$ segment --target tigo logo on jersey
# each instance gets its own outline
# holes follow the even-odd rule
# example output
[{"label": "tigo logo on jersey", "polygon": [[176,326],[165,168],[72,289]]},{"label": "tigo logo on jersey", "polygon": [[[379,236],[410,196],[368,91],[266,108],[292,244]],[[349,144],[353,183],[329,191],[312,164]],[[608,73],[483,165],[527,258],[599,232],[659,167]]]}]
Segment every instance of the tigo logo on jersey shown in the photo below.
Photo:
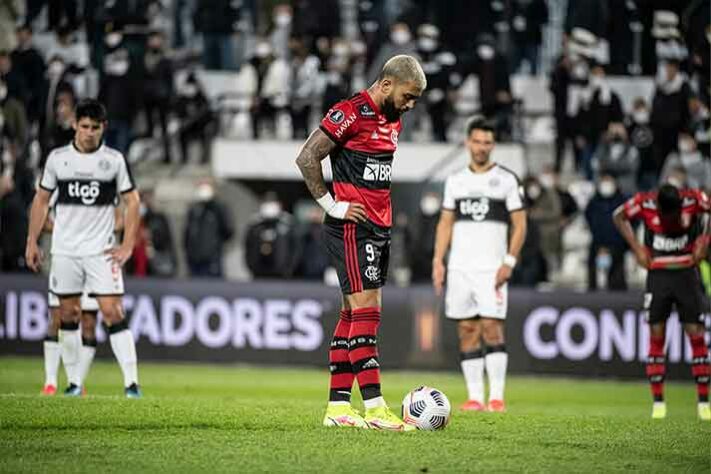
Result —
[{"label": "tigo logo on jersey", "polygon": [[463,215],[470,216],[473,220],[478,221],[484,220],[490,208],[488,198],[482,198],[478,200],[474,199],[468,199],[460,201],[459,205],[461,214]]},{"label": "tigo logo on jersey", "polygon": [[99,181],[92,181],[88,184],[84,184],[80,182],[74,182],[69,184],[68,191],[70,197],[81,198],[82,203],[86,205],[93,205],[100,193]]},{"label": "tigo logo on jersey", "polygon": [[364,168],[363,179],[367,181],[391,181],[391,177],[392,165],[388,163],[366,163]]}]

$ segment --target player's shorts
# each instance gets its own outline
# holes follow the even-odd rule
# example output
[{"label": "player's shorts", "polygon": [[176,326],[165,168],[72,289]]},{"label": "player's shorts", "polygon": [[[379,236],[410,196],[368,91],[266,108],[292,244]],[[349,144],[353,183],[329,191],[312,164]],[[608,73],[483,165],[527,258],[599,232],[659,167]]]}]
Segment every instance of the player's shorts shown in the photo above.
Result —
[{"label": "player's shorts", "polygon": [[647,275],[646,286],[646,292],[644,296],[644,310],[647,321],[651,324],[665,322],[675,306],[681,322],[686,323],[703,323],[705,315],[708,311],[708,301],[703,289],[698,269],[694,267],[678,270],[650,270]]},{"label": "player's shorts", "polygon": [[507,310],[508,292],[506,283],[497,290],[495,286],[496,271],[490,272],[467,272],[456,270],[448,270],[447,277],[445,299],[445,314],[447,318],[458,320],[469,319],[476,317],[484,317],[502,320],[506,318]]},{"label": "player's shorts", "polygon": [[[86,293],[82,293],[80,300],[81,311],[94,312],[99,311],[98,301],[93,297],[89,297]],[[58,296],[51,292],[48,292],[48,306],[51,308],[58,308],[60,305],[60,301]]]},{"label": "player's shorts", "polygon": [[364,225],[352,222],[339,220],[327,217],[323,227],[324,243],[332,264],[336,269],[343,294],[357,293],[364,290],[381,288],[386,282],[388,269],[390,249],[390,229],[379,227],[369,223]]},{"label": "player's shorts", "polygon": [[49,283],[49,291],[59,296],[80,296],[83,292],[90,296],[119,296],[124,294],[124,284],[121,266],[107,255],[101,255],[81,257],[73,257],[62,255],[52,255]]}]

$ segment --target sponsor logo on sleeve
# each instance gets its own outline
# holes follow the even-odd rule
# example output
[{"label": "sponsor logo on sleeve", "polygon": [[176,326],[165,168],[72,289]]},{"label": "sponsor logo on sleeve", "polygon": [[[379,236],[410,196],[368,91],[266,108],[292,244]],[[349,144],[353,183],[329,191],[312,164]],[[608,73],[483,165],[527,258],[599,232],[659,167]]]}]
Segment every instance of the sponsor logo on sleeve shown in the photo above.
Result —
[{"label": "sponsor logo on sleeve", "polygon": [[345,118],[345,114],[342,110],[336,109],[329,114],[328,118],[333,124],[338,125],[343,122]]},{"label": "sponsor logo on sleeve", "polygon": [[[341,119],[340,125],[334,133],[337,138],[341,138],[343,134],[356,120],[356,113],[352,113],[347,117]],[[337,111],[340,112],[342,115],[342,111]],[[331,119],[331,117],[328,118]]]}]

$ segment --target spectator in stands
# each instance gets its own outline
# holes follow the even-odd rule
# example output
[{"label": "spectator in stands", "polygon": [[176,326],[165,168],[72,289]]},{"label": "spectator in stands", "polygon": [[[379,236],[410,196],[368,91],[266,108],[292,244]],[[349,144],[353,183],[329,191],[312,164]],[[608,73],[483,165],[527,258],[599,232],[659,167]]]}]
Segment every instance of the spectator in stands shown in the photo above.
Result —
[{"label": "spectator in stands", "polygon": [[26,15],[25,24],[28,25],[32,24],[42,11],[45,6],[47,6],[47,24],[46,28],[49,32],[63,25],[68,25],[73,28],[78,27],[78,0],[26,0]]},{"label": "spectator in stands", "polygon": [[587,205],[585,212],[585,217],[592,235],[592,240],[588,257],[588,290],[593,291],[599,289],[605,289],[622,291],[627,289],[624,267],[624,256],[627,249],[626,243],[615,227],[612,218],[613,211],[625,202],[628,196],[621,193],[613,176],[603,174],[597,184],[596,193]]},{"label": "spectator in stands", "polygon": [[292,89],[290,109],[294,139],[306,138],[310,132],[309,120],[311,115],[313,105],[318,97],[318,89],[320,61],[315,55],[310,54],[303,40],[297,38],[293,38],[290,45],[292,58],[291,63]]},{"label": "spectator in stands", "polygon": [[317,205],[309,202],[304,213],[304,222],[301,223],[297,231],[299,243],[298,248],[299,259],[294,274],[297,277],[312,280],[323,280],[325,271],[329,266],[329,260],[324,247],[322,227],[323,213],[322,209]]},{"label": "spectator in stands", "polygon": [[373,83],[387,60],[396,55],[401,54],[413,55],[416,54],[416,44],[414,40],[409,26],[405,23],[397,22],[390,27],[390,35],[388,40],[380,46],[371,65],[367,75],[369,83]]},{"label": "spectator in stands", "polygon": [[221,70],[233,70],[236,66],[235,50],[233,44],[233,35],[238,29],[241,16],[242,2],[236,2],[232,0],[197,0],[194,15],[194,22],[195,30],[203,35],[203,64],[206,69]]},{"label": "spectator in stands", "polygon": [[155,209],[153,199],[153,191],[149,189],[141,193],[141,205],[140,212],[142,224],[146,232],[149,245],[147,254],[148,258],[147,265],[147,274],[151,276],[164,277],[172,277],[176,275],[177,271],[177,257],[175,251],[173,236],[167,216],[163,213]]},{"label": "spectator in stands", "polygon": [[9,51],[1,50],[0,53],[0,79],[4,82],[7,87],[8,96],[17,99],[26,108],[30,97],[27,85],[26,80],[19,70],[14,67]]},{"label": "spectator in stands", "polygon": [[[526,71],[533,75],[537,75],[540,58],[540,49],[542,42],[542,29],[548,22],[548,8],[545,0],[514,0],[511,4],[511,14],[510,29],[512,33],[513,45],[511,71],[516,72]],[[523,63],[526,63],[525,69]]]},{"label": "spectator in stands", "polygon": [[294,17],[292,31],[293,36],[304,38],[305,41],[309,46],[321,39],[328,41],[340,35],[341,25],[341,8],[339,0],[299,0],[290,2],[293,8],[293,13]]},{"label": "spectator in stands", "polygon": [[64,62],[60,56],[50,58],[46,72],[45,85],[41,102],[42,106],[40,112],[40,132],[42,152],[42,159],[45,159],[51,148],[46,148],[51,135],[57,132],[55,123],[58,98],[64,94],[68,94],[74,98],[77,96],[72,85],[69,81],[69,77]]},{"label": "spectator in stands", "polygon": [[27,109],[28,119],[31,123],[37,123],[41,115],[42,107],[42,101],[46,86],[45,71],[46,69],[44,60],[42,56],[33,44],[32,30],[30,26],[25,25],[17,28],[17,33],[16,33],[18,46],[11,54],[11,61],[18,73],[24,80],[27,85],[28,95]]},{"label": "spectator in stands", "polygon": [[617,186],[624,195],[631,195],[637,192],[637,184],[638,172],[640,164],[639,152],[630,142],[625,127],[619,123],[611,123],[606,134],[596,150],[594,158],[594,167],[597,171],[598,176],[608,175],[614,178]]},{"label": "spectator in stands", "polygon": [[156,31],[149,34],[146,44],[146,49],[143,60],[143,66],[145,73],[143,80],[143,103],[145,112],[147,129],[146,136],[154,137],[154,120],[156,113],[158,116],[163,147],[164,163],[171,163],[170,140],[167,124],[173,98],[173,67],[171,59],[165,54],[165,35],[161,32]]},{"label": "spectator in stands", "polygon": [[100,75],[99,94],[99,100],[105,105],[109,119],[105,136],[106,143],[126,155],[132,138],[132,130],[133,122],[139,109],[141,88],[139,67],[134,63],[128,50],[124,43],[123,33],[119,31],[111,31],[105,36],[106,50]]},{"label": "spectator in stands", "polygon": [[349,59],[349,46],[342,41],[334,41],[333,47],[325,48],[322,47],[322,52],[326,53],[325,58],[325,86],[322,97],[322,114],[325,115],[332,106],[346,96],[351,95],[350,82]]},{"label": "spectator in stands", "polygon": [[524,180],[524,189],[530,205],[528,213],[539,231],[541,242],[541,250],[545,258],[547,271],[558,269],[558,257],[561,252],[561,245],[560,232],[562,220],[562,205],[558,194],[554,188],[543,188],[537,178],[530,176]]},{"label": "spectator in stands", "polygon": [[70,25],[64,25],[57,28],[54,42],[47,49],[46,54],[46,58],[61,57],[68,70],[73,74],[78,74],[84,71],[89,65],[89,51],[86,44],[76,41],[76,32]]},{"label": "spectator in stands", "polygon": [[428,86],[424,97],[432,128],[433,137],[435,141],[446,142],[447,123],[446,116],[449,111],[449,99],[453,92],[453,84],[452,77],[456,70],[457,58],[452,52],[443,48],[440,44],[439,39],[440,33],[438,28],[431,24],[423,24],[418,28],[417,53],[421,59],[421,64],[426,75]]},{"label": "spectator in stands", "polygon": [[254,278],[285,277],[292,276],[300,257],[297,244],[298,240],[294,221],[292,216],[283,210],[282,206],[275,193],[269,192],[264,196],[260,206],[258,215],[253,218],[246,233],[245,244],[245,256],[247,265]]},{"label": "spectator in stands", "polygon": [[[592,33],[596,38],[603,38],[607,34],[609,22],[609,17],[610,11],[607,2],[602,2],[598,0],[577,0],[567,2],[567,10],[564,25],[564,32],[571,35],[577,27]],[[603,50],[607,48],[603,45],[601,48],[599,44],[595,46]],[[598,56],[599,61],[606,58]]]},{"label": "spectator in stands", "polygon": [[15,34],[15,28],[19,21],[25,13],[25,0],[5,0],[0,3],[0,50],[5,50],[10,51],[16,48],[17,44]]},{"label": "spectator in stands", "polygon": [[56,96],[53,119],[49,121],[42,140],[41,149],[47,151],[42,153],[41,162],[42,167],[49,151],[55,148],[69,144],[73,140],[74,134],[73,124],[74,120],[74,110],[76,99],[71,90],[66,89],[59,92]]},{"label": "spectator in stands", "polygon": [[633,109],[631,115],[627,117],[625,123],[628,137],[631,145],[636,148],[639,154],[639,165],[637,179],[637,191],[648,191],[656,187],[658,180],[657,168],[653,157],[654,136],[649,123],[650,118],[650,114],[648,105],[644,98],[639,97],[634,100]]},{"label": "spectator in stands", "polygon": [[661,74],[657,79],[656,89],[653,101],[650,120],[654,136],[655,145],[653,149],[658,173],[663,169],[666,157],[676,148],[679,134],[689,123],[689,113],[688,104],[691,93],[690,87],[681,73],[679,61],[673,58],[666,61]]},{"label": "spectator in stands", "polygon": [[269,38],[275,57],[280,58],[289,59],[289,40],[291,36],[293,15],[292,7],[287,3],[279,3],[274,6],[272,10],[272,22]]},{"label": "spectator in stands", "polygon": [[288,62],[283,58],[274,57],[272,48],[269,42],[262,40],[256,45],[254,63],[259,79],[259,89],[254,103],[252,116],[253,138],[257,139],[261,136],[262,128],[265,122],[270,122],[274,131],[274,135],[278,135],[278,120],[288,107],[291,88],[290,83],[290,67]]},{"label": "spectator in stands", "polygon": [[570,223],[578,211],[578,207],[576,201],[568,191],[560,185],[559,176],[551,165],[545,165],[539,177],[539,182],[542,189],[547,190],[552,190],[556,192],[560,201],[561,207],[561,217],[559,233],[557,237],[559,243],[557,248],[558,252],[556,256],[556,261],[559,266],[562,262],[563,256],[562,236],[565,229]]},{"label": "spectator in stands", "polygon": [[[547,263],[542,250],[541,236],[537,220],[534,220],[528,212],[527,214],[527,225],[526,237],[520,255],[519,262],[515,267],[510,281],[512,286],[533,287],[540,283],[548,280],[548,272]],[[525,200],[528,209],[534,204],[534,199],[528,194],[529,190],[536,194],[540,192],[540,187],[536,187],[534,180],[527,180],[527,186],[524,186]]]},{"label": "spectator in stands", "polygon": [[196,193],[197,200],[189,207],[185,226],[183,243],[191,276],[196,276],[222,278],[223,274],[222,258],[224,245],[232,238],[234,231],[231,217],[228,210],[219,202],[215,198],[215,190],[214,183],[210,180],[205,180],[198,185]]},{"label": "spectator in stands", "polygon": [[687,176],[686,185],[691,188],[696,188],[708,191],[711,190],[711,160],[705,158],[698,149],[695,139],[690,133],[686,132],[679,133],[677,151],[672,152],[666,160],[662,173],[662,179],[664,180],[668,178],[672,170],[678,168],[683,169]]},{"label": "spectator in stands", "polygon": [[176,112],[180,121],[179,138],[183,165],[189,161],[189,144],[196,141],[200,143],[201,147],[200,161],[204,164],[209,163],[211,158],[210,154],[211,146],[210,142],[216,131],[216,118],[211,108],[202,86],[194,73],[190,73],[186,79],[185,83],[178,89],[176,107]]},{"label": "spectator in stands", "polygon": [[696,77],[696,83],[701,85],[705,84],[707,87],[700,87],[699,93],[701,97],[701,101],[707,103],[711,102],[710,92],[708,85],[711,84],[711,39],[709,39],[709,19],[711,16],[711,3],[704,1],[697,1],[690,4],[684,14],[684,24],[685,22],[684,35],[685,43],[688,49],[692,72]]},{"label": "spectator in stands", "polygon": [[420,200],[418,212],[413,221],[411,228],[410,246],[412,279],[413,282],[426,282],[431,280],[432,270],[432,258],[434,254],[434,247],[436,228],[438,222],[441,205],[441,198],[440,194],[433,191],[429,191],[424,193]]},{"label": "spectator in stands", "polygon": [[637,1],[610,1],[607,6],[609,10],[609,20],[606,34],[609,41],[609,47],[610,59],[608,71],[611,75],[640,75],[642,71],[640,50],[643,27]]},{"label": "spectator in stands", "polygon": [[0,272],[29,272],[24,259],[24,247],[26,243],[29,215],[28,210],[34,195],[35,183],[35,173],[29,168],[26,159],[17,159],[5,154],[2,163],[2,176],[0,180],[4,182],[5,194],[0,201],[0,260]]},{"label": "spectator in stands", "polygon": [[582,125],[579,130],[578,140],[582,146],[582,165],[585,177],[590,180],[594,177],[591,163],[593,155],[601,141],[603,134],[607,132],[611,123],[622,124],[624,117],[621,101],[617,93],[611,90],[606,78],[604,67],[600,64],[593,64],[590,75],[589,86],[590,100],[583,102],[583,107],[579,110],[578,123]]},{"label": "spectator in stands", "polygon": [[690,122],[689,129],[696,141],[699,150],[706,159],[711,158],[711,118],[708,106],[697,96],[692,96],[689,101]]},{"label": "spectator in stands", "polygon": [[2,138],[5,145],[2,148],[10,153],[13,159],[21,158],[24,152],[29,139],[29,125],[23,104],[15,98],[8,95],[8,89],[5,83],[0,80],[0,110],[2,114],[0,126],[2,130]]}]

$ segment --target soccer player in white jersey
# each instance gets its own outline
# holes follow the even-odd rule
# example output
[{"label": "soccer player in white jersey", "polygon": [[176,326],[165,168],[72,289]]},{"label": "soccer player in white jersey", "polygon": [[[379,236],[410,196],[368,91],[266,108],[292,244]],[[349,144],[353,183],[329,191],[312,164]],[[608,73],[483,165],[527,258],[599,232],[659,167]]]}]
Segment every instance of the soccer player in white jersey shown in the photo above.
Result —
[{"label": "soccer player in white jersey", "polygon": [[[461,365],[468,391],[469,400],[462,406],[462,410],[505,412],[504,389],[508,357],[506,352],[504,338],[504,322],[507,310],[507,284],[524,241],[526,232],[526,213],[524,209],[521,185],[513,172],[489,159],[495,144],[494,130],[489,123],[478,117],[468,122],[466,144],[471,156],[469,166],[446,178],[441,214],[436,231],[432,278],[436,292],[441,295],[446,275],[445,315],[449,318],[457,321],[461,358]],[[489,402],[484,404],[484,370],[489,378]],[[446,268],[444,260],[448,249],[450,250]],[[509,224],[512,231],[509,238]]]},{"label": "soccer player in white jersey", "polygon": [[[75,138],[71,144],[53,150],[48,156],[38,190],[32,203],[25,259],[32,270],[38,271],[42,257],[37,242],[47,215],[51,193],[56,189],[58,193],[51,249],[52,258],[49,287],[51,292],[59,297],[61,322],[59,334],[62,358],[72,379],[64,394],[80,397],[82,381],[78,367],[81,338],[78,327],[81,314],[80,297],[86,286],[89,296],[95,296],[109,332],[110,344],[122,370],[126,397],[137,398],[141,395],[138,383],[135,342],[124,318],[121,298],[124,292],[122,266],[132,255],[138,223],[140,199],[125,159],[121,153],[102,144],[102,137],[107,124],[106,109],[97,101],[89,99],[80,102],[76,107],[74,124]],[[120,245],[115,245],[114,228],[114,206],[117,193],[124,199],[126,212],[124,239]]]}]

